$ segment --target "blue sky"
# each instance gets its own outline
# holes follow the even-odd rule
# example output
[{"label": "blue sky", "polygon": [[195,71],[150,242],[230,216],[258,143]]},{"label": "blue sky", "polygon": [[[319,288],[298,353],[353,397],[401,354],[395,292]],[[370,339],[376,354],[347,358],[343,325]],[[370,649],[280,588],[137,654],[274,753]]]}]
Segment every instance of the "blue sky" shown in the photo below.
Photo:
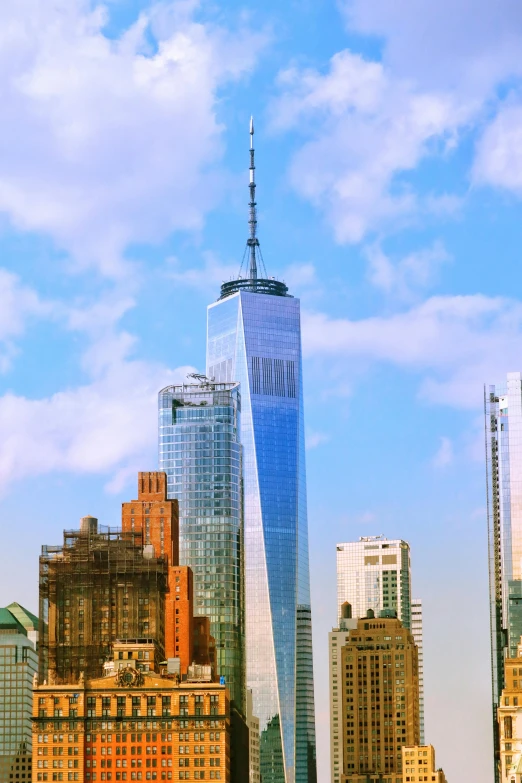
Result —
[{"label": "blue sky", "polygon": [[311,556],[316,668],[319,781],[328,781],[327,631],[335,623],[335,543],[377,533],[411,542],[414,590],[425,604],[426,731],[450,780],[491,781],[487,565],[482,406],[483,385],[521,368],[522,320],[520,257],[522,242],[522,8],[516,0],[338,0],[155,3],[113,0],[104,6],[81,0],[6,0],[0,9],[0,388],[0,495],[3,544],[0,554],[0,606],[15,601],[37,608],[37,558],[41,543],[53,544],[87,512],[116,525],[121,502],[135,495],[135,472],[156,467],[156,393],[162,386],[204,366],[205,307],[217,297],[221,281],[238,272],[247,232],[248,119],[255,115],[260,236],[268,273],[283,277],[302,301]]}]

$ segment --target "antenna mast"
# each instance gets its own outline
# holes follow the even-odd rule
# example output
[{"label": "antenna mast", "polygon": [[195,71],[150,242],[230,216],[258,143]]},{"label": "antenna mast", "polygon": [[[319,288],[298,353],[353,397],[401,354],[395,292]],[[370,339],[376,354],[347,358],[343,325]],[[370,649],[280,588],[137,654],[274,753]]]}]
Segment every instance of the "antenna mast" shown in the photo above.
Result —
[{"label": "antenna mast", "polygon": [[247,245],[249,249],[249,258],[250,256],[248,277],[252,280],[258,280],[257,263],[257,254],[256,250],[259,246],[259,241],[257,237],[257,213],[255,196],[256,190],[255,178],[254,143],[254,129],[253,116],[250,120],[250,177],[249,188],[250,192],[249,215],[249,237],[247,241]]}]

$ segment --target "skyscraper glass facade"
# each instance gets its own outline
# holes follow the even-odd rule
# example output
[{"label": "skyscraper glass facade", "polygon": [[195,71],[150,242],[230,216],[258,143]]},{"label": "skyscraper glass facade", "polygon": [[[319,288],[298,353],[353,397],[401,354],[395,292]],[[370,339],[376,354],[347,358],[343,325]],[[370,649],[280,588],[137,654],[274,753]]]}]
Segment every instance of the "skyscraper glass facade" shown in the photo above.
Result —
[{"label": "skyscraper glass facade", "polygon": [[209,617],[211,634],[216,639],[217,672],[225,678],[233,700],[240,709],[245,709],[244,607],[243,530],[242,505],[242,451],[240,441],[241,401],[238,383],[206,383],[166,387],[159,393],[159,468],[167,473],[168,497],[179,500],[180,544],[180,563],[191,567],[194,575],[194,614]]},{"label": "skyscraper glass facade", "polygon": [[[508,373],[506,383],[485,387],[485,416],[489,558],[493,717],[496,757],[498,762],[499,750],[496,712],[504,682],[504,657],[516,657],[518,644],[522,633],[522,374],[518,372]],[[498,777],[498,764],[494,771]]]},{"label": "skyscraper glass facade", "polygon": [[28,638],[28,632],[8,609],[0,609],[0,781],[16,780],[21,782],[31,780],[31,736],[32,696],[33,678],[38,669],[37,656],[34,643]]},{"label": "skyscraper glass facade", "polygon": [[270,280],[243,279],[223,286],[221,299],[208,307],[207,336],[207,375],[220,383],[240,381],[242,402],[241,433],[244,466],[247,682],[253,693],[254,713],[260,718],[261,750],[260,764],[263,783],[308,783],[315,781],[315,739],[306,495],[300,319],[300,301],[286,294],[286,285]]}]

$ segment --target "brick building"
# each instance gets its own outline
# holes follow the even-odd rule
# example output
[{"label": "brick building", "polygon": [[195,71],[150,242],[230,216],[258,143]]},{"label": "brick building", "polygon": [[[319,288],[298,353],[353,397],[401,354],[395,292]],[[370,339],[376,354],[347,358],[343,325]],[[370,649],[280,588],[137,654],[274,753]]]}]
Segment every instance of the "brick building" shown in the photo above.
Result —
[{"label": "brick building", "polygon": [[179,523],[178,500],[167,500],[167,475],[162,472],[139,472],[138,477],[138,499],[122,504],[122,529],[124,533],[140,533],[143,537],[144,546],[151,547],[151,555],[166,558],[168,566],[168,591],[165,604],[165,654],[167,658],[180,658],[182,673],[186,671],[195,658],[200,658],[199,652],[195,657],[193,644],[194,635],[193,626],[193,575],[190,568],[179,565]]},{"label": "brick building", "polygon": [[[180,682],[178,676],[168,674],[166,666],[154,671],[158,655],[153,641],[136,640],[116,644],[113,670],[107,676],[65,685],[39,685],[34,689],[33,710],[33,781],[79,781],[85,783],[104,781],[158,780],[210,780],[231,781],[231,714],[228,688],[206,680]],[[248,780],[248,766],[246,766],[244,781]],[[241,775],[234,778],[240,783]]]}]

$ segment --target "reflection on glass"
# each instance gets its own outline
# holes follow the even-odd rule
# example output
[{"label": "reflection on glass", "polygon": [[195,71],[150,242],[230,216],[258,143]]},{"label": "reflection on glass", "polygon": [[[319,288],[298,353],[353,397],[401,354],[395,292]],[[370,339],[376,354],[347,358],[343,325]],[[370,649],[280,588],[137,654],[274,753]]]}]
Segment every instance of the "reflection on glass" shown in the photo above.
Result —
[{"label": "reflection on glass", "polygon": [[217,669],[219,676],[224,676],[235,704],[244,712],[246,705],[244,666],[244,592],[242,504],[241,485],[240,404],[239,383],[200,383],[166,387],[159,395],[160,468],[167,473],[168,498],[178,498],[180,519],[180,563],[191,567],[194,575],[194,614],[210,618],[210,631],[216,642]]}]

